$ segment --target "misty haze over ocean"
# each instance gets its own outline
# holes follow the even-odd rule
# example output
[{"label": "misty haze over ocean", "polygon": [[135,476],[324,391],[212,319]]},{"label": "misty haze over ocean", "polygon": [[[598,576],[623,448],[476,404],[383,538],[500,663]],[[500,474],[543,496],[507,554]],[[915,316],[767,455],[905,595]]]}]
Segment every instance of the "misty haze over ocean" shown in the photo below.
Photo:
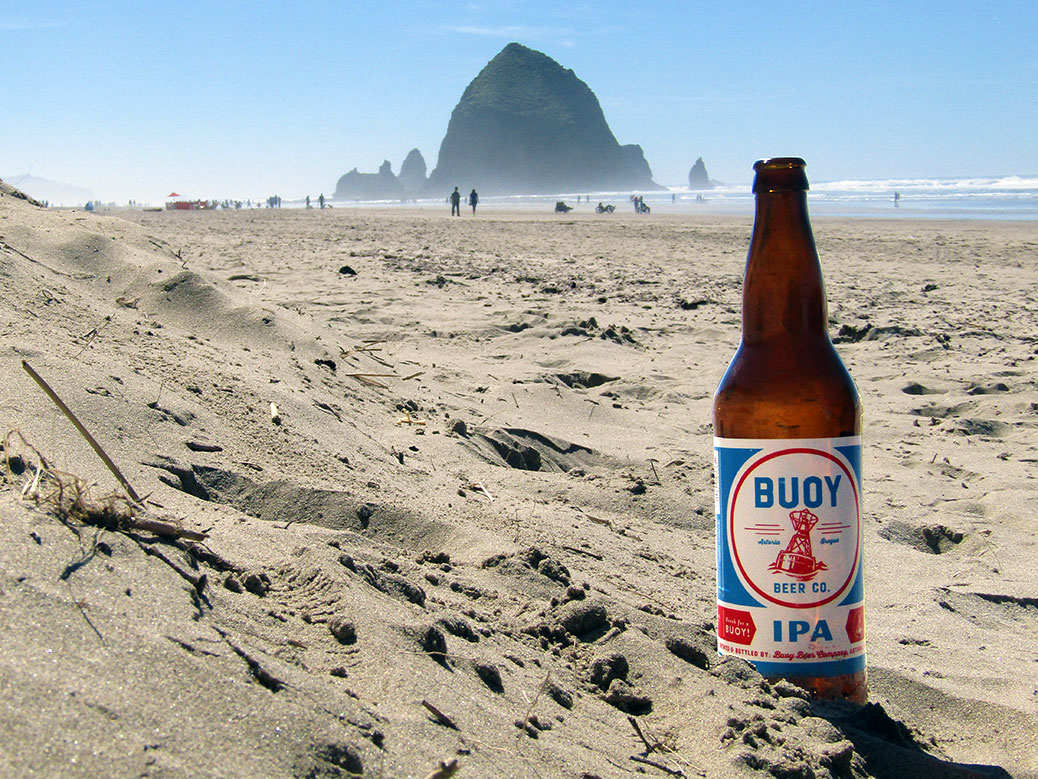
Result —
[{"label": "misty haze over ocean", "polygon": [[[812,214],[857,217],[893,217],[1038,220],[1038,176],[1010,176],[1006,177],[971,177],[940,179],[851,180],[812,182],[808,197]],[[753,211],[753,197],[750,182],[736,184],[722,184],[711,190],[694,191],[684,187],[670,187],[668,191],[639,193],[627,192],[556,193],[551,195],[495,197],[492,193],[480,194],[482,206],[530,209],[549,209],[561,198],[578,210],[591,210],[598,202],[611,203],[619,210],[634,207],[630,202],[631,195],[641,194],[650,206],[663,212],[743,213],[750,215]],[[418,200],[417,205],[439,208],[443,205],[439,199]],[[900,195],[898,206],[894,206],[894,192]],[[365,205],[347,201],[339,206]],[[394,205],[386,200],[376,205]],[[466,183],[462,188],[466,190],[474,185]],[[590,203],[583,201],[589,195]]]},{"label": "misty haze over ocean", "polygon": [[[810,182],[809,205],[813,214],[857,217],[940,218],[1038,220],[1038,175],[1024,176],[862,180],[851,180]],[[549,209],[561,198],[578,210],[591,209],[596,202],[611,203],[619,210],[630,206],[630,195],[642,194],[649,205],[664,212],[752,213],[753,199],[749,182],[735,184],[722,184],[712,190],[692,191],[685,187],[672,187],[666,192],[569,192],[532,196],[496,196],[489,192],[480,192],[483,208]],[[73,207],[84,205],[93,196],[88,189],[23,174],[0,177],[30,195],[54,206]],[[402,205],[394,201],[335,201],[337,207],[389,206]],[[248,200],[239,193],[199,193],[200,197],[216,200]],[[405,204],[410,207],[440,208],[445,203],[445,199],[431,198]],[[298,207],[304,203],[304,197],[283,200],[284,207]],[[458,182],[462,189],[480,188],[478,182]],[[590,196],[591,203],[576,203],[578,197]],[[900,193],[899,205],[894,207],[894,192]],[[253,197],[253,204],[257,206],[259,198]]]}]

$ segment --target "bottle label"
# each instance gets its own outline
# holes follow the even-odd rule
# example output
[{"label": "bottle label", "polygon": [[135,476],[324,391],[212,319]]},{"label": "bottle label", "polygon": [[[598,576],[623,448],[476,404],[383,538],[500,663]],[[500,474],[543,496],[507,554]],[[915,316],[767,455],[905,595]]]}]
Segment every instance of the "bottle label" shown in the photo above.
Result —
[{"label": "bottle label", "polygon": [[819,439],[714,439],[715,450],[718,587],[718,649],[721,654],[735,654],[751,661],[763,675],[822,677],[853,673],[865,667],[860,474],[861,438],[857,436]]}]

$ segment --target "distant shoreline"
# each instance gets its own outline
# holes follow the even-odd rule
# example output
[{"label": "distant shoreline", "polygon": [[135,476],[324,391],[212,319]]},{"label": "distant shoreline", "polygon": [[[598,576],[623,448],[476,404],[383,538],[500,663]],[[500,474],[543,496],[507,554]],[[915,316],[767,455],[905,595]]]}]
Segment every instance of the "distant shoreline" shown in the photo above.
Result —
[{"label": "distant shoreline", "polygon": [[[813,181],[808,196],[812,216],[844,216],[850,218],[881,218],[958,219],[988,221],[1038,221],[1038,176],[973,176],[975,177]],[[641,194],[654,213],[675,212],[753,215],[753,198],[750,181],[731,184],[718,183],[712,190],[690,190],[686,185],[672,186],[662,191],[571,192],[535,195],[496,195],[490,191],[482,191],[477,182],[460,182],[466,190],[474,186],[480,193],[479,212],[510,210],[524,211],[551,210],[560,199],[577,211],[592,210],[598,202],[614,205],[617,213],[633,211],[632,196]],[[446,207],[446,195],[442,198],[424,197],[406,201],[372,200],[327,200],[330,208],[414,208],[432,210]],[[71,203],[40,190],[26,192],[37,199],[51,202],[54,207],[84,207],[85,202]],[[218,202],[249,204],[255,209],[266,202],[266,195],[252,198],[207,198]],[[282,208],[304,208],[306,193],[281,198]],[[103,210],[128,207],[125,201],[97,198],[92,201]],[[165,200],[133,198],[135,208],[163,208]],[[183,199],[207,199],[196,189]],[[311,206],[317,211],[317,195],[310,193]]]},{"label": "distant shoreline", "polygon": [[[924,208],[907,204],[895,209],[892,205],[866,204],[855,207],[851,204],[831,204],[824,201],[808,199],[812,218],[825,219],[912,221],[989,222],[1038,222],[1038,210],[1017,212],[938,208]],[[523,215],[543,215],[558,218],[593,217],[597,219],[614,219],[627,217],[629,205],[621,201],[602,199],[602,203],[615,205],[616,211],[612,214],[597,214],[594,209],[598,201],[576,203],[571,200],[564,201],[574,209],[564,214],[556,214],[553,209],[556,198],[527,198],[520,202],[501,202],[494,198],[488,198],[480,203],[477,215],[465,214],[463,218],[477,220],[482,216]],[[650,214],[639,216],[631,211],[630,216],[642,222],[662,217],[730,217],[751,219],[753,215],[752,202],[740,203],[706,201],[702,203],[658,201],[645,195],[646,203],[653,209]],[[325,211],[354,211],[433,214],[442,211],[449,215],[449,207],[438,201],[428,200],[402,203],[382,201],[356,201],[331,203]],[[94,210],[100,213],[140,212],[165,212],[161,206],[103,205]],[[204,214],[239,210],[222,208],[209,211],[168,211],[205,218]],[[281,210],[288,211],[306,210],[304,205],[286,201]],[[67,206],[51,206],[51,210],[84,210],[83,205]],[[267,211],[271,209],[242,207],[241,212]]]}]

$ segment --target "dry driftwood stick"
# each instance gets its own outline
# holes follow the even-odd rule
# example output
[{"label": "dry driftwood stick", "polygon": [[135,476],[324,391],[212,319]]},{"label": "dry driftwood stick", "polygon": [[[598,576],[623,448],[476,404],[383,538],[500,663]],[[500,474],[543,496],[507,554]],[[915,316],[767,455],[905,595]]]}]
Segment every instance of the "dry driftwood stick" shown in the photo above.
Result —
[{"label": "dry driftwood stick", "polygon": [[[630,757],[630,759],[652,765],[672,775],[685,777],[683,769],[672,769],[660,763],[647,760],[646,757],[653,752],[675,752],[671,748],[664,746],[662,741],[653,742],[648,739],[634,716],[628,715],[628,719],[641,741],[647,747],[643,755]],[[689,769],[694,771],[701,776],[705,776],[706,772],[676,755],[672,755],[677,761],[685,764]]]},{"label": "dry driftwood stick", "polygon": [[128,298],[124,296],[121,296],[116,298],[115,302],[122,307],[136,310],[141,299],[139,296],[134,298]]},{"label": "dry driftwood stick", "polygon": [[14,429],[8,431],[5,436],[3,444],[3,448],[5,455],[4,461],[6,477],[10,478],[11,474],[12,442],[15,435],[19,439],[22,445],[36,456],[39,462],[37,469],[36,478],[39,478],[41,468],[45,470],[53,470],[51,464],[41,452],[27,440],[20,430]]},{"label": "dry driftwood stick", "polygon": [[397,420],[395,424],[399,426],[403,424],[425,426],[427,421],[413,418],[407,409],[403,409],[404,417]]},{"label": "dry driftwood stick", "polygon": [[59,270],[39,260],[33,258],[21,251],[1,240],[0,241],[0,250],[10,251],[37,265],[38,265],[57,275],[69,278],[77,278],[74,274]]},{"label": "dry driftwood stick", "polygon": [[29,495],[35,495],[39,485],[40,478],[43,472],[43,468],[39,466],[35,466],[35,472],[32,480],[28,482],[24,485],[21,493],[22,497]]},{"label": "dry driftwood stick", "polygon": [[21,366],[37,383],[72,423],[123,487],[130,499],[135,503],[141,503],[141,499],[125,477],[103,449],[75,415],[50,386],[24,359]]},{"label": "dry driftwood stick", "polygon": [[598,554],[590,551],[570,546],[564,545],[560,547],[560,548],[566,551],[586,556],[600,561],[604,559],[603,555]]},{"label": "dry driftwood stick", "polygon": [[425,779],[449,779],[456,773],[459,768],[457,758],[453,758],[448,761],[440,761],[439,767],[427,776]]},{"label": "dry driftwood stick", "polygon": [[590,412],[589,411],[588,421],[590,421],[594,411],[596,407],[600,405],[599,402],[589,398],[584,398],[584,401],[592,404]]},{"label": "dry driftwood stick", "polygon": [[550,679],[550,671],[545,677],[538,689],[536,694],[530,704],[521,722],[515,745],[517,751],[523,735],[525,734],[534,708],[539,700],[541,695],[547,687]]},{"label": "dry driftwood stick", "polygon": [[37,261],[27,255],[19,250],[0,240],[0,249],[7,250],[19,255],[25,259],[35,263]]},{"label": "dry driftwood stick", "polygon": [[377,380],[380,378],[400,378],[398,374],[392,373],[346,373],[345,377],[353,378],[363,383],[388,389],[388,385]]},{"label": "dry driftwood stick", "polygon": [[632,716],[628,715],[627,719],[630,723],[638,736],[645,745],[646,747],[646,755],[656,750],[658,745],[650,743],[645,736],[636,718]]},{"label": "dry driftwood stick", "polygon": [[107,315],[101,324],[93,328],[81,337],[84,340],[84,344],[81,350],[75,354],[77,358],[88,348],[99,335],[101,331],[112,321],[112,315]]},{"label": "dry driftwood stick", "polygon": [[672,776],[683,777],[685,776],[685,772],[680,769],[673,769],[659,762],[637,755],[633,755],[629,757],[632,761],[647,765],[649,765],[659,769]]},{"label": "dry driftwood stick", "polygon": [[382,351],[382,347],[379,344],[385,343],[384,339],[364,340],[363,345],[351,347],[350,349],[345,349],[340,346],[340,353],[343,358],[348,358],[355,353],[362,355],[366,355],[371,359],[380,364],[388,368],[395,367],[374,353]]},{"label": "dry driftwood stick", "polygon": [[105,641],[103,636],[87,614],[84,607],[85,601],[76,598],[71,589],[71,586],[66,579],[66,584],[68,587],[72,601],[79,611],[81,615],[88,625],[98,637],[102,645],[105,645]]},{"label": "dry driftwood stick", "polygon": [[129,526],[134,529],[150,532],[156,535],[177,538],[181,538],[192,541],[202,541],[208,538],[207,534],[183,529],[172,523],[159,520],[139,517],[133,517],[128,520]]},{"label": "dry driftwood stick", "polygon": [[662,484],[655,467],[655,463],[659,461],[654,458],[649,458],[648,461],[652,470],[657,484]]},{"label": "dry driftwood stick", "polygon": [[428,701],[424,699],[421,702],[424,707],[430,712],[438,723],[455,730],[460,730],[453,720]]},{"label": "dry driftwood stick", "polygon": [[339,346],[341,356],[347,356],[352,352],[371,353],[369,352],[381,351],[381,347],[377,345],[385,342],[381,340],[369,340],[367,341],[363,341],[361,346],[354,346],[349,349],[346,349],[341,346]]}]

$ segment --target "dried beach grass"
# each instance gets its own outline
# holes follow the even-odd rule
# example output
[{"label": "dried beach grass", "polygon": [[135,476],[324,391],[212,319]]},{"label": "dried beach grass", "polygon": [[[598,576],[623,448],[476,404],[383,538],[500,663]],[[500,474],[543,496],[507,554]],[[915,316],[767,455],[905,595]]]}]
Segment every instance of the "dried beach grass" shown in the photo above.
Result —
[{"label": "dried beach grass", "polygon": [[[104,449],[56,392],[24,359],[21,366],[55,404],[87,442],[123,488],[125,494],[112,492],[99,499],[91,498],[89,485],[76,475],[53,468],[36,447],[32,446],[19,431],[10,431],[4,438],[5,467],[7,478],[11,479],[13,458],[18,456],[24,467],[24,456],[12,454],[11,443],[15,435],[26,449],[36,457],[36,470],[31,482],[23,488],[22,496],[30,496],[38,505],[45,504],[62,520],[75,519],[83,523],[115,530],[140,530],[171,538],[182,538],[192,541],[204,541],[207,534],[183,529],[173,523],[137,515],[144,510],[144,502]],[[49,490],[41,493],[41,483]]]},{"label": "dried beach grass", "polygon": [[17,430],[9,430],[3,441],[5,477],[8,484],[16,484],[19,475],[25,479],[20,491],[22,496],[66,522],[73,520],[79,523],[111,529],[128,529],[135,515],[134,505],[126,495],[114,491],[95,499],[91,493],[91,485],[76,475],[53,467],[44,455]]},{"label": "dried beach grass", "polygon": [[53,467],[47,458],[17,430],[9,430],[3,439],[3,459],[6,484],[16,485],[21,478],[21,496],[70,526],[85,525],[121,532],[142,531],[169,538],[181,538],[191,541],[201,541],[207,538],[206,534],[184,529],[171,522],[144,515],[145,509],[142,502],[133,500],[126,494],[114,491],[95,497],[90,483],[75,474]]}]

